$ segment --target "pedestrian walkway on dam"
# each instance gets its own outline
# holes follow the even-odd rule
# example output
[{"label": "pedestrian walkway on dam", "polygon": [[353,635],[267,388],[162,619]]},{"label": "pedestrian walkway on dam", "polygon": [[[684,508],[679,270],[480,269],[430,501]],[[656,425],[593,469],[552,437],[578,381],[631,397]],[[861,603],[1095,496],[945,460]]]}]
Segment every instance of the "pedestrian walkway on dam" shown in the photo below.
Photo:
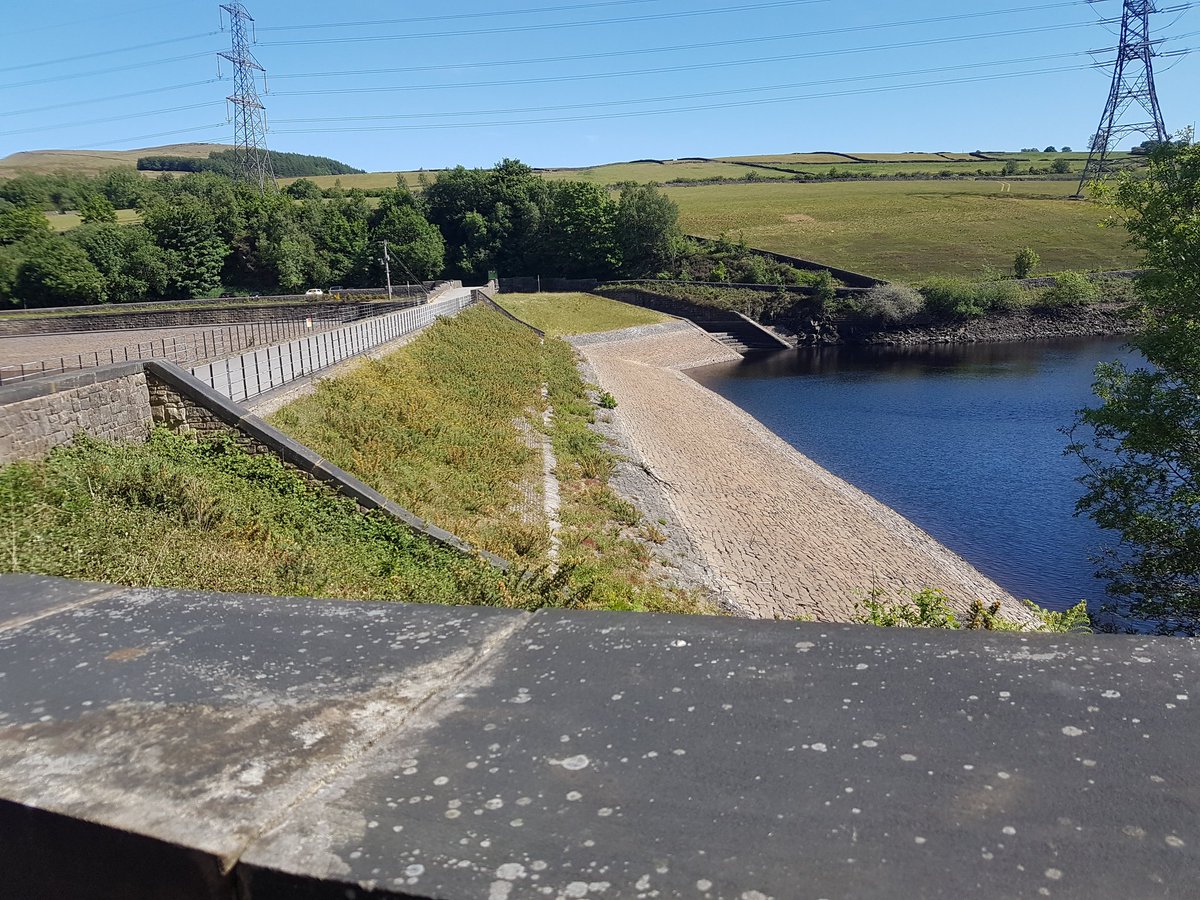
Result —
[{"label": "pedestrian walkway on dam", "polygon": [[620,402],[614,418],[645,465],[664,486],[681,522],[705,555],[707,564],[746,616],[769,618],[812,617],[819,621],[847,621],[855,617],[859,602],[872,589],[917,591],[929,587],[946,591],[957,610],[965,611],[973,601],[1000,602],[1006,618],[1025,622],[1029,614],[1011,595],[909,521],[800,454],[746,412],[687,377],[683,369],[740,358],[687,322],[590,336],[574,340],[601,382]]}]

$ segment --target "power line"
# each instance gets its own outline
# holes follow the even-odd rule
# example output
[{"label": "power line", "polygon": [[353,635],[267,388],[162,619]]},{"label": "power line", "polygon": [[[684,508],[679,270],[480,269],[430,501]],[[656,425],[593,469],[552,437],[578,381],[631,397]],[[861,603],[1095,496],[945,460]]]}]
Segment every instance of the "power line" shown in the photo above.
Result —
[{"label": "power line", "polygon": [[206,80],[147,89],[104,97],[74,100],[52,105],[43,105],[5,113],[4,117],[10,117],[98,103],[168,92],[218,83],[222,79],[216,78],[211,78]]},{"label": "power line", "polygon": [[900,42],[864,47],[716,62],[710,62],[632,70],[479,82],[429,85],[410,85],[323,89],[276,92],[275,96],[306,96],[336,94],[384,93],[478,88],[594,80],[708,70],[770,63],[940,45],[985,39],[1020,36],[1076,28],[1090,28],[1092,23],[1066,23],[1005,31]]},{"label": "power line", "polygon": [[395,35],[369,35],[350,37],[264,42],[263,47],[295,46],[424,39],[440,37],[453,37],[458,39],[479,35],[491,35],[589,27],[599,25],[624,24],[692,18],[734,12],[745,12],[776,8],[824,4],[833,0],[773,0],[766,2],[679,12],[572,22],[545,23],[534,25],[513,26],[466,31],[459,29],[453,31]]},{"label": "power line", "polygon": [[203,51],[201,52],[131,64],[62,75],[50,76],[38,79],[1,85],[0,89],[11,89],[69,80],[117,72],[134,70],[200,58],[211,58],[213,51]]},{"label": "power line", "polygon": [[131,136],[118,139],[108,139],[91,142],[88,145],[70,148],[62,148],[69,150],[89,150],[96,149],[98,144],[102,147],[135,142],[149,139],[195,133],[222,130],[227,126],[225,122],[177,130]]},{"label": "power line", "polygon": [[379,20],[368,20],[353,22],[330,22],[293,25],[269,26],[259,29],[263,32],[374,26],[414,24],[438,21],[453,21],[570,11],[607,7],[664,2],[664,0],[606,0],[606,2],[595,2],[571,5],[552,6],[468,13],[459,13],[442,15]]},{"label": "power line", "polygon": [[100,15],[86,18],[75,18],[65,21],[16,30],[6,29],[5,34],[8,37],[74,26],[126,16],[159,8],[159,4],[151,4],[118,11],[110,11]]},{"label": "power line", "polygon": [[591,102],[552,106],[429,113],[381,114],[358,116],[279,119],[276,124],[301,124],[319,122],[362,122],[445,118],[459,116],[500,115],[520,115],[542,112],[667,102],[728,96],[874,80],[906,77],[944,72],[968,70],[984,67],[1006,66],[1088,56],[1090,51],[1073,52],[988,62],[974,62],[967,64],[894,72],[851,76],[815,81],[797,82],[646,98]]},{"label": "power line", "polygon": [[[1064,2],[1003,9],[825,29],[659,47],[608,51],[564,56],[478,62],[456,62],[454,68],[461,69],[504,67],[613,58],[671,52],[689,52],[723,47],[817,38],[851,33],[943,23],[953,21],[990,17],[1079,6],[1086,0],[1070,0]],[[445,65],[415,66],[328,72],[310,72],[273,74],[274,79],[352,76],[383,74],[403,74],[445,70]]]},{"label": "power line", "polygon": [[[735,101],[726,103],[593,115],[517,120],[505,120],[486,122],[382,126],[369,126],[357,130],[367,132],[518,126],[647,117],[686,112],[709,112],[714,110],[828,99],[846,96],[878,94],[929,87],[938,87],[950,84],[963,84],[1047,75],[1090,69],[1092,64],[1080,66],[1053,67],[1021,72],[933,81],[794,96]],[[340,128],[319,129],[276,129],[276,134],[312,134],[338,132]]]},{"label": "power line", "polygon": [[29,68],[56,65],[88,59],[179,43],[211,37],[220,34],[216,31],[202,33],[141,44],[48,60],[42,60],[4,68],[0,68],[0,73],[29,69]]},{"label": "power line", "polygon": [[[4,132],[6,136],[34,133],[46,131],[59,131],[87,125],[101,124],[113,121],[111,115],[94,119],[86,120],[72,121],[66,124],[54,126],[38,126],[19,129],[9,129]],[[209,101],[203,103],[179,106],[131,114],[122,114],[121,118],[127,120],[204,109],[210,109],[224,105],[219,101]]]}]

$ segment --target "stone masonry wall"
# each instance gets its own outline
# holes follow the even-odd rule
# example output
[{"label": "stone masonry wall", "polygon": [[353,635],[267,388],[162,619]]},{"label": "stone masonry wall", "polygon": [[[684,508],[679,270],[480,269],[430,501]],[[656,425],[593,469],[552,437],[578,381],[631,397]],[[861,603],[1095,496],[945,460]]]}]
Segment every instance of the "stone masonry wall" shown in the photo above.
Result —
[{"label": "stone masonry wall", "polygon": [[0,389],[0,465],[43,457],[54,448],[68,444],[80,433],[105,441],[138,441],[146,439],[152,418],[146,379],[140,366],[131,364],[105,368],[32,384],[21,384]]}]

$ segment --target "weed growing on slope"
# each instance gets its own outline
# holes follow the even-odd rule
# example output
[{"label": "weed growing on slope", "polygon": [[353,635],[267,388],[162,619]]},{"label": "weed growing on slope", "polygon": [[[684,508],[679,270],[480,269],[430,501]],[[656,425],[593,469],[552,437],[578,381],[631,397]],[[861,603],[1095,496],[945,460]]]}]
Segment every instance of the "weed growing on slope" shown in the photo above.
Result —
[{"label": "weed growing on slope", "polygon": [[55,451],[45,461],[13,464],[0,470],[0,521],[8,544],[0,562],[0,571],[34,573],[131,585],[279,595],[529,607],[542,603],[536,583],[499,573],[487,564],[445,549],[381,514],[363,514],[354,503],[308,481],[270,455],[248,455],[229,439],[201,443],[160,429],[144,445],[111,445],[85,439]]}]

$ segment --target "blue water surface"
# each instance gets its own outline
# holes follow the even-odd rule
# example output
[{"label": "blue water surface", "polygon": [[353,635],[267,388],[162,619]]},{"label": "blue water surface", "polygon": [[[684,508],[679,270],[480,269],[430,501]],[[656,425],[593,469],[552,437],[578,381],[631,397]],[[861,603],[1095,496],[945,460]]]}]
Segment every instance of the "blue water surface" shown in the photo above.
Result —
[{"label": "blue water surface", "polygon": [[743,408],[807,456],[906,516],[1017,596],[1031,599],[1052,609],[1063,609],[1085,599],[1097,604],[1106,600],[1103,582],[1096,579],[1090,556],[1113,538],[1073,512],[1083,489],[1076,481],[1082,465],[1063,451],[1070,440],[1059,430],[1071,424],[1076,409],[1096,403],[1092,390],[1096,364],[1117,358],[1135,362],[1119,339],[1078,340],[908,349],[822,348],[770,355],[690,371],[698,381]]}]

